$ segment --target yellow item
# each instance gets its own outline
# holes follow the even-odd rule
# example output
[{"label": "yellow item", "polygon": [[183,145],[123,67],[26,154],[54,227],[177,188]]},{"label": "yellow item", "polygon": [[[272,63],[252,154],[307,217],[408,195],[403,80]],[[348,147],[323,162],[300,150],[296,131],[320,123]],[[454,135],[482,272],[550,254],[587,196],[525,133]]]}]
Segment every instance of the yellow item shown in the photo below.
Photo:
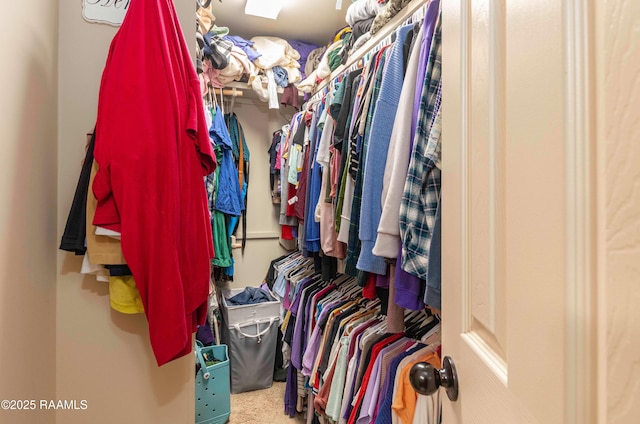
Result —
[{"label": "yellow item", "polygon": [[135,314],[144,313],[144,308],[133,276],[111,276],[109,279],[110,304],[113,309],[124,314]]},{"label": "yellow item", "polygon": [[342,39],[344,36],[345,35],[352,32],[352,28],[348,26],[338,32],[335,36],[333,40],[333,44],[334,43]]},{"label": "yellow item", "polygon": [[126,264],[122,251],[120,240],[104,235],[95,235],[96,227],[92,224],[97,206],[97,201],[91,188],[98,169],[97,163],[94,159],[92,166],[86,207],[86,237],[87,251],[90,263],[94,265],[105,265],[103,264],[113,265]]},{"label": "yellow item", "polygon": [[284,318],[283,322],[281,326],[281,331],[284,333],[288,324],[290,318],[292,314],[291,315],[291,311],[287,311]]}]

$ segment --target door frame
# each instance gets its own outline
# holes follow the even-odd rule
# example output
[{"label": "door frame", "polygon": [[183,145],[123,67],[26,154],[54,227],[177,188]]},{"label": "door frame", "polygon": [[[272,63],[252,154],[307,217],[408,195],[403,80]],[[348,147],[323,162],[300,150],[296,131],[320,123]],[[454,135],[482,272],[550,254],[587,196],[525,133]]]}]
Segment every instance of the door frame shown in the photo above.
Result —
[{"label": "door frame", "polygon": [[566,244],[567,270],[565,291],[566,341],[564,368],[566,383],[565,424],[597,423],[598,411],[606,401],[599,394],[597,388],[605,381],[599,381],[599,360],[597,355],[600,335],[598,325],[604,318],[603,310],[599,309],[600,289],[598,275],[599,241],[597,237],[597,213],[598,195],[602,193],[597,187],[595,83],[595,15],[592,0],[564,0],[564,24],[565,28],[564,53],[566,70],[565,85],[565,103],[566,197]]}]

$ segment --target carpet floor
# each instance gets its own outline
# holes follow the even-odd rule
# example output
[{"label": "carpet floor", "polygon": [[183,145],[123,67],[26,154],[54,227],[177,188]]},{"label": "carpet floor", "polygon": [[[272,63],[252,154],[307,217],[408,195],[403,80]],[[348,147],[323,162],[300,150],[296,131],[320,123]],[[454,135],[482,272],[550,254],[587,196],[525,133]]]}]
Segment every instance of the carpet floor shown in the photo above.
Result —
[{"label": "carpet floor", "polygon": [[236,394],[231,394],[231,413],[228,424],[302,424],[306,422],[302,414],[297,414],[293,419],[284,414],[284,401],[285,383],[274,382],[272,387],[268,389]]}]

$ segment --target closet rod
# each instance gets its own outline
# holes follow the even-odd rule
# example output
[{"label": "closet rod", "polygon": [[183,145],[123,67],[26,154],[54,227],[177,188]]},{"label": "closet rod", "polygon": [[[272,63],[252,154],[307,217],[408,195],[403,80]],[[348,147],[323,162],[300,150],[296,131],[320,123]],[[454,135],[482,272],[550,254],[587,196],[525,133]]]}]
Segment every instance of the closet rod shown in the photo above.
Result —
[{"label": "closet rod", "polygon": [[244,94],[242,90],[237,88],[233,88],[231,89],[215,89],[216,93],[216,94],[220,95],[238,97],[242,97]]},{"label": "closet rod", "polygon": [[354,65],[368,54],[372,53],[379,43],[396,31],[397,28],[414,20],[418,14],[423,18],[430,0],[413,0],[395,16],[376,34],[355,52],[350,56],[345,64],[340,66],[332,72],[330,76],[324,80],[317,86],[312,98],[326,87],[330,82],[334,80],[350,67]]}]

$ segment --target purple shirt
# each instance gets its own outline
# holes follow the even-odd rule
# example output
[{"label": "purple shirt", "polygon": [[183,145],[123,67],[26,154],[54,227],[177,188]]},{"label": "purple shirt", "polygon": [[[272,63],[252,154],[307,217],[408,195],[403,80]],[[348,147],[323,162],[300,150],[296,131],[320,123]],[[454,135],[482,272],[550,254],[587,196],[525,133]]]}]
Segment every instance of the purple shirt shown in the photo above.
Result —
[{"label": "purple shirt", "polygon": [[388,289],[390,281],[389,280],[389,275],[387,270],[387,273],[383,275],[377,274],[376,275],[376,287]]},{"label": "purple shirt", "polygon": [[418,277],[406,272],[402,268],[402,247],[400,247],[395,270],[395,293],[394,300],[397,305],[404,308],[414,310],[422,310],[425,306],[423,302],[424,293],[424,289],[426,285],[426,281],[422,280]]},{"label": "purple shirt", "polygon": [[307,59],[310,53],[314,50],[320,47],[316,45],[297,40],[291,40],[287,43],[300,54],[300,58],[298,61],[300,65],[300,71],[302,75],[302,79],[306,78],[305,70]]},{"label": "purple shirt", "polygon": [[297,372],[294,367],[289,366],[288,369],[286,382],[285,389],[284,404],[285,414],[288,414],[292,418],[296,415],[297,397]]},{"label": "purple shirt", "polygon": [[[306,349],[304,353],[302,364],[302,374],[310,378],[312,372],[321,339],[321,325],[316,325],[310,338]],[[334,308],[336,306],[341,303],[339,299],[324,306],[319,318],[317,324],[326,318],[326,317]]]},{"label": "purple shirt", "polygon": [[413,136],[415,133],[417,125],[417,117],[422,93],[422,89],[424,81],[431,44],[437,21],[440,0],[433,0],[429,5],[423,23],[423,27],[424,29],[420,53],[416,83],[411,131],[412,136],[411,145],[413,142]]},{"label": "purple shirt", "polygon": [[317,287],[313,285],[311,278],[308,281],[300,282],[299,286],[303,284],[305,286],[297,292],[293,302],[291,312],[296,318],[292,340],[291,353],[291,363],[295,368],[299,370],[302,368],[301,359],[302,355],[303,319],[304,317],[303,312],[305,305],[304,298]]}]

